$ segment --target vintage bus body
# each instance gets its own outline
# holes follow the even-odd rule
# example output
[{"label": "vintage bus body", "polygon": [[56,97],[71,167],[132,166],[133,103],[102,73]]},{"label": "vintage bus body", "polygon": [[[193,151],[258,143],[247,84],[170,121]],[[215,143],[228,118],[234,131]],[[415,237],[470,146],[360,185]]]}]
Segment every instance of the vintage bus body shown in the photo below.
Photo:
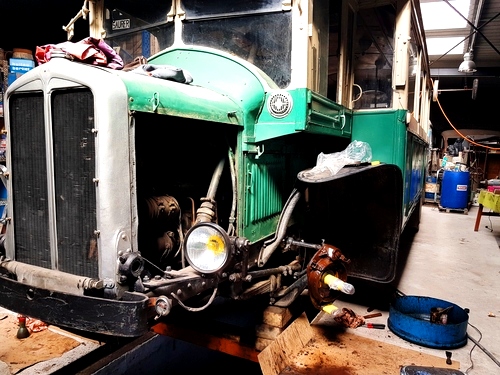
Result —
[{"label": "vintage bus body", "polygon": [[[112,69],[55,56],[15,81],[6,92],[5,117],[8,145],[6,173],[8,201],[0,269],[0,305],[46,322],[80,330],[118,336],[137,336],[147,331],[151,323],[168,315],[172,308],[197,311],[209,308],[216,295],[243,301],[267,293],[271,302],[285,307],[307,287],[317,309],[333,303],[339,291],[324,284],[326,272],[342,280],[390,283],[395,276],[400,234],[407,225],[418,229],[426,156],[430,96],[427,59],[417,1],[325,1],[237,1],[227,2],[184,0],[150,3],[106,0],[90,2],[90,36],[106,41],[127,63],[144,54],[149,63],[132,70]],[[319,155],[337,155],[352,145],[369,145],[371,160],[343,167],[336,175],[314,171]]]}]

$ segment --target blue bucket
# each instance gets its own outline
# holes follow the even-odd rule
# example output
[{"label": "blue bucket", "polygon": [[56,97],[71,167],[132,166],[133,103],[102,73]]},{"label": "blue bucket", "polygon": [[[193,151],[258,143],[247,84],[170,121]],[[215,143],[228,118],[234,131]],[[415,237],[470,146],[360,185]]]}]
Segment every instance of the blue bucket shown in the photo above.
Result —
[{"label": "blue bucket", "polygon": [[445,208],[454,209],[466,209],[468,206],[470,172],[454,171],[446,170],[443,174],[441,189],[440,205]]},{"label": "blue bucket", "polygon": [[[450,349],[458,348],[467,344],[467,333],[468,315],[464,309],[453,303],[438,299],[428,297],[412,296],[398,297],[391,305],[389,313],[388,324],[388,328],[398,336],[413,343],[431,348]],[[431,309],[438,308],[444,309],[452,306],[451,311],[448,311],[446,324],[430,322]]]}]

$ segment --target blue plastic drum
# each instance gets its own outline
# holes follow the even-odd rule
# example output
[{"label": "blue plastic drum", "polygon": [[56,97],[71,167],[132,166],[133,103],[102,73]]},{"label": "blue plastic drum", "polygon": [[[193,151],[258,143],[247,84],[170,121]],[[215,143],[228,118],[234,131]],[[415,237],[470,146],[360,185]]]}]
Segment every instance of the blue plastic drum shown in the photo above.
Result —
[{"label": "blue plastic drum", "polygon": [[446,170],[443,174],[440,203],[443,208],[456,209],[465,209],[468,207],[469,193],[469,186],[470,172],[466,171],[454,171]]},{"label": "blue plastic drum", "polygon": [[[467,335],[468,315],[465,310],[453,303],[428,297],[412,296],[398,297],[391,305],[388,320],[388,328],[398,336],[410,342],[431,348],[450,349],[458,348],[467,344]],[[431,322],[431,312],[437,309],[447,309],[447,314],[446,324]]]}]

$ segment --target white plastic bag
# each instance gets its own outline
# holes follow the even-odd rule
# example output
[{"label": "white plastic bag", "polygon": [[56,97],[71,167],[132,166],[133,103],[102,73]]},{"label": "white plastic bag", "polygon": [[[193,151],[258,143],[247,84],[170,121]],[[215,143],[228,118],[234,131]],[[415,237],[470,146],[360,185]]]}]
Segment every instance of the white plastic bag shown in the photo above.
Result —
[{"label": "white plastic bag", "polygon": [[333,175],[337,174],[343,167],[347,165],[371,162],[372,158],[372,153],[370,145],[365,142],[355,140],[350,143],[344,151],[327,154],[322,153],[318,154],[316,166],[310,170],[310,174],[329,172]]}]

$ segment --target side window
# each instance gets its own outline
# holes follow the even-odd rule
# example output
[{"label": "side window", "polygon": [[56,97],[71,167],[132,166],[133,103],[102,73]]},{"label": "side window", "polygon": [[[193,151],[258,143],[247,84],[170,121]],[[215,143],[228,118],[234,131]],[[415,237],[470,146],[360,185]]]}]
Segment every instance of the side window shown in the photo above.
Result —
[{"label": "side window", "polygon": [[391,5],[360,10],[357,15],[354,42],[354,81],[361,93],[354,104],[354,108],[359,109],[390,108],[392,101],[392,76],[394,49],[395,10]]}]

